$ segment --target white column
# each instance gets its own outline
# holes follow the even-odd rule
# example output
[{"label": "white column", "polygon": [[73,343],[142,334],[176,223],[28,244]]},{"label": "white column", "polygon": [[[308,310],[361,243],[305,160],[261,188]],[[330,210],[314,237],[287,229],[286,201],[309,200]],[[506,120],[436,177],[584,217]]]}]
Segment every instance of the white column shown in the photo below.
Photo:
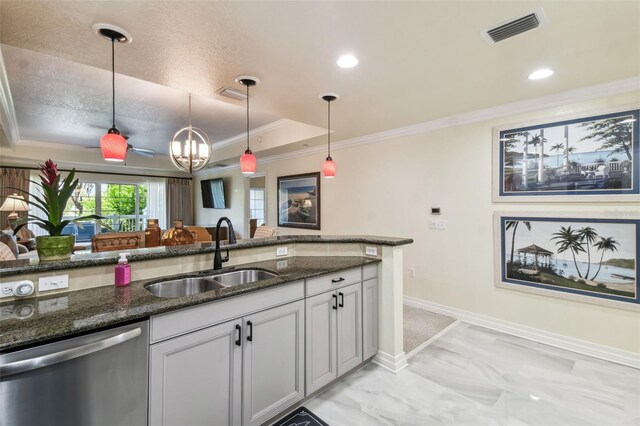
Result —
[{"label": "white column", "polygon": [[379,350],[373,361],[392,372],[396,373],[407,367],[406,355],[403,348],[403,247],[383,246],[382,263],[379,270],[378,306],[379,310]]}]

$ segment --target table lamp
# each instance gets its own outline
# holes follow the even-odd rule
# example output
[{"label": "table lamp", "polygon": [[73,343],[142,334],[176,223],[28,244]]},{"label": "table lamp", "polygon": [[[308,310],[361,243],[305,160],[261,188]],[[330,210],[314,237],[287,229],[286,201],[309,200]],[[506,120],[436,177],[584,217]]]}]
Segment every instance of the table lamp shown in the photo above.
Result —
[{"label": "table lamp", "polygon": [[31,210],[22,196],[17,194],[9,195],[0,207],[0,211],[5,212],[12,212],[6,217],[10,223],[18,218],[18,212]]}]

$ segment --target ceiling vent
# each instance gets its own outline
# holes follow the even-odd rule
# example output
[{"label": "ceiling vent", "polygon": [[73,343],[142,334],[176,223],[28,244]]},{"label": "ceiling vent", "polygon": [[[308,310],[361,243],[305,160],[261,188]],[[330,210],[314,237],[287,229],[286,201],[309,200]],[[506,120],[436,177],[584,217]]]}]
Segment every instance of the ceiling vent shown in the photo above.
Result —
[{"label": "ceiling vent", "polygon": [[548,21],[541,8],[527,14],[502,23],[495,27],[482,32],[481,33],[482,38],[489,44],[493,44],[545,25],[549,22]]},{"label": "ceiling vent", "polygon": [[217,93],[222,96],[224,96],[237,100],[246,100],[247,97],[245,93],[241,91],[230,88],[224,87],[222,87]]}]

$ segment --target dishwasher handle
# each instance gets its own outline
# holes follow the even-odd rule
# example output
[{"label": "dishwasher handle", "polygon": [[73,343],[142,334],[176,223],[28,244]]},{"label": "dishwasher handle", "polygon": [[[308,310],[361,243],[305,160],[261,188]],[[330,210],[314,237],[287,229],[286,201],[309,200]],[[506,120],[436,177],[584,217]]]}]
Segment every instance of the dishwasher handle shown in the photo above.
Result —
[{"label": "dishwasher handle", "polygon": [[0,365],[0,377],[4,377],[44,367],[77,358],[112,347],[125,342],[134,338],[141,334],[141,329],[137,328],[105,339],[56,352],[36,357]]}]

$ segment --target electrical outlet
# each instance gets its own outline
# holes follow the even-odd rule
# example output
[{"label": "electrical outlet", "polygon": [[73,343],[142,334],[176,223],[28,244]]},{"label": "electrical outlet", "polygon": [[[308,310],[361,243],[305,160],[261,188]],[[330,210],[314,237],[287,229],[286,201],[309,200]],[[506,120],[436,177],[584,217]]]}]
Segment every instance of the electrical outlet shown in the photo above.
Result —
[{"label": "electrical outlet", "polygon": [[39,278],[38,291],[42,292],[61,289],[69,287],[68,280],[68,274],[63,274],[65,275],[60,275],[44,277]]},{"label": "electrical outlet", "polygon": [[365,250],[365,254],[371,256],[377,256],[377,247],[366,246]]},{"label": "electrical outlet", "polygon": [[415,268],[411,267],[413,268],[409,268],[409,277],[411,278],[415,278],[416,274],[415,276]]},{"label": "electrical outlet", "polygon": [[430,220],[428,226],[429,229],[439,230],[443,230],[447,229],[447,221],[438,219],[439,220]]},{"label": "electrical outlet", "polygon": [[276,250],[276,256],[284,256],[288,255],[288,247],[286,246],[282,247],[278,247]]}]

